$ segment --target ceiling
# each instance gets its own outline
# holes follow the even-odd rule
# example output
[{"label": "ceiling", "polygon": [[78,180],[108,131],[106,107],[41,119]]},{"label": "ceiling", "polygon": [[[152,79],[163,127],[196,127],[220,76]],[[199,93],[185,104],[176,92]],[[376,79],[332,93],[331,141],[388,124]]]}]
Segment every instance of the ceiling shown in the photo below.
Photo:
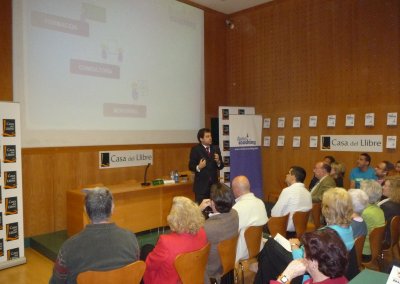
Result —
[{"label": "ceiling", "polygon": [[190,0],[190,1],[201,5],[225,14],[229,14],[233,13],[249,8],[265,3],[273,1],[274,0]]}]

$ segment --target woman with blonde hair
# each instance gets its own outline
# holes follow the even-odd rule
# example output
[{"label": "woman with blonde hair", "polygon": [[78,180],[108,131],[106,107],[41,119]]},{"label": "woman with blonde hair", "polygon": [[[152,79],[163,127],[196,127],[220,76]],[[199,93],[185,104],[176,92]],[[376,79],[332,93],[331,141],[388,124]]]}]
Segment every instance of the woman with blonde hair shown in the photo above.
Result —
[{"label": "woman with blonde hair", "polygon": [[388,198],[382,201],[378,204],[382,210],[383,210],[386,222],[385,238],[384,241],[385,246],[390,245],[390,226],[392,218],[397,215],[400,215],[400,176],[389,176],[385,178],[384,183],[382,189],[384,195],[388,197]]},{"label": "woman with blonde hair", "polygon": [[172,207],[170,213],[167,218],[168,223],[172,232],[169,234],[161,235],[157,243],[152,252],[150,252],[146,259],[146,269],[143,280],[145,284],[158,283],[173,284],[180,283],[180,279],[178,274],[174,267],[174,261],[177,255],[181,253],[194,251],[204,247],[207,243],[207,238],[203,227],[204,223],[204,218],[199,207],[196,203],[185,197],[174,197]]},{"label": "woman with blonde hair", "polygon": [[345,168],[343,164],[338,162],[333,162],[331,165],[331,170],[330,174],[331,176],[335,181],[337,187],[343,187],[344,185],[343,180],[345,173]]},{"label": "woman with blonde hair", "polygon": [[[352,220],[352,215],[353,213],[351,196],[349,194],[345,189],[336,187],[328,190],[323,194],[322,201],[322,213],[325,218],[327,224],[325,228],[330,228],[337,232],[344,244],[348,252],[352,251],[349,256],[349,268],[345,276],[350,280],[358,273],[357,262],[355,252],[353,249],[354,245],[354,241],[352,229],[350,225]],[[292,247],[292,254],[294,259],[299,259],[304,257],[304,251],[300,246],[300,241],[297,239],[289,239]]]}]

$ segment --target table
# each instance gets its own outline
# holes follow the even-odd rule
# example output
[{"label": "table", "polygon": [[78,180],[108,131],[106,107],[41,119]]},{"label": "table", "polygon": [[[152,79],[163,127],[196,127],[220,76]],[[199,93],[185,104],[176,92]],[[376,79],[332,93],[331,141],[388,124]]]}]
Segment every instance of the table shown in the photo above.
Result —
[{"label": "table", "polygon": [[[144,187],[139,184],[124,183],[106,186],[112,192],[115,206],[112,221],[121,227],[128,229],[135,233],[169,225],[166,219],[169,213],[172,203],[173,196],[184,196],[194,200],[194,194],[192,190],[193,185],[192,182],[181,182],[176,184],[166,185],[150,186]],[[67,190],[67,230],[68,236],[74,235],[83,229],[85,225],[89,223],[86,213],[84,211],[84,193],[80,190]]]},{"label": "table", "polygon": [[389,276],[389,274],[367,269],[364,269],[355,277],[348,283],[353,284],[382,284],[386,283]]}]

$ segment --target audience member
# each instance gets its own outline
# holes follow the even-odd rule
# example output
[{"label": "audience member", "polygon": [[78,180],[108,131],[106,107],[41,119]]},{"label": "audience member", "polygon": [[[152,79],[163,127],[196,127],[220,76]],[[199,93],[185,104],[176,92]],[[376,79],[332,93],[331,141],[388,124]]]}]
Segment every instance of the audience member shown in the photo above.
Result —
[{"label": "audience member", "polygon": [[377,182],[381,185],[383,185],[384,181],[386,176],[390,175],[391,171],[392,173],[394,169],[394,165],[391,162],[387,161],[381,161],[375,168],[375,174],[377,178]]},{"label": "audience member", "polygon": [[61,247],[54,265],[53,274],[49,283],[76,283],[76,278],[79,273],[90,270],[95,270],[102,271],[115,269],[126,265],[139,259],[139,246],[135,234],[127,230],[120,228],[114,223],[110,223],[110,218],[114,209],[114,204],[111,192],[106,188],[97,187],[93,189],[87,190],[84,202],[85,210],[90,220],[90,224],[86,225],[84,229],[76,235],[68,239]]},{"label": "audience member", "polygon": [[[335,162],[335,158],[332,156],[328,156],[330,155],[323,157],[323,162],[329,165],[330,165]],[[315,174],[310,182],[309,187],[307,187],[311,190],[319,180],[315,176]]]},{"label": "audience member", "polygon": [[178,196],[173,198],[172,208],[167,218],[169,226],[172,232],[169,234],[161,235],[153,251],[149,253],[146,259],[146,270],[143,278],[145,284],[156,284],[160,283],[167,284],[174,284],[179,283],[180,279],[177,272],[174,267],[174,262],[177,255],[186,252],[194,251],[203,248],[207,243],[207,237],[203,227],[204,222],[204,218],[198,205],[189,199],[185,197]]},{"label": "audience member", "polygon": [[211,245],[210,254],[209,254],[205,278],[204,283],[209,283],[209,278],[218,278],[222,273],[222,267],[219,254],[217,247],[218,243],[224,240],[229,239],[238,234],[239,219],[236,211],[231,209],[234,203],[234,197],[231,189],[224,184],[220,183],[211,186],[211,192],[210,199],[204,199],[200,206],[201,210],[209,206],[211,207],[213,212],[209,214],[209,218],[205,222],[204,228],[208,239]]},{"label": "audience member", "polygon": [[369,203],[369,199],[367,194],[362,190],[356,189],[351,189],[347,192],[350,194],[352,200],[353,210],[351,225],[353,231],[353,235],[354,239],[360,236],[366,236],[368,232],[367,227],[367,226],[361,215],[363,211]]},{"label": "audience member", "polygon": [[[250,183],[246,176],[238,176],[233,179],[232,184],[232,188],[236,201],[235,205],[232,207],[237,211],[239,218],[239,236],[236,255],[236,261],[248,258],[248,252],[245,240],[244,235],[245,230],[250,226],[258,226],[267,224],[268,219],[265,206],[263,201],[255,196],[250,190]],[[261,248],[261,242],[260,244],[260,250]]]},{"label": "audience member", "polygon": [[335,230],[328,228],[323,229],[312,232],[307,232],[303,235],[302,240],[305,255],[303,259],[297,259],[292,261],[278,278],[277,280],[271,280],[270,284],[283,283],[288,283],[296,277],[308,272],[311,278],[304,282],[306,284],[318,283],[325,284],[342,284],[349,283],[345,276],[348,265],[348,254],[345,245]]},{"label": "audience member", "polygon": [[[347,250],[353,252],[350,256],[349,260],[350,262],[349,270],[346,272],[346,276],[350,279],[358,273],[357,262],[355,252],[353,249],[354,245],[354,241],[352,229],[350,225],[352,220],[351,217],[353,212],[352,207],[352,201],[348,192],[342,188],[331,188],[324,193],[322,200],[322,213],[325,218],[327,226],[323,228],[330,228],[336,231],[342,240]],[[297,239],[289,239],[292,246],[292,254],[294,259],[304,258],[304,250],[300,246],[300,241]]]},{"label": "audience member", "polygon": [[[359,272],[358,268],[357,259],[354,247],[354,240],[351,225],[350,227],[352,212],[352,202],[349,194],[344,188],[331,188],[324,193],[322,201],[322,213],[326,220],[327,226],[318,230],[323,230],[329,228],[335,231],[339,236],[349,254],[349,265],[345,274],[347,279],[351,279]],[[273,245],[277,242],[268,240],[260,254],[260,260],[256,277],[257,283],[266,283],[265,280],[274,279],[284,270],[276,271],[282,266],[286,267],[292,259],[301,259],[308,256],[309,252],[305,252],[298,238],[289,239],[291,246],[291,254],[280,246]],[[309,278],[306,275],[303,279]]]},{"label": "audience member", "polygon": [[390,227],[391,221],[394,216],[400,215],[400,176],[390,176],[385,178],[384,184],[382,188],[384,193],[388,197],[385,202],[378,204],[382,210],[383,210],[386,222],[385,238],[384,240],[385,246],[390,245],[390,239],[391,241],[390,232]]},{"label": "audience member", "polygon": [[287,229],[288,232],[295,232],[295,229],[292,218],[294,212],[299,211],[306,211],[311,210],[312,206],[311,193],[304,187],[304,181],[306,176],[306,172],[303,168],[296,166],[292,166],[286,176],[285,182],[289,187],[284,188],[281,193],[278,200],[274,206],[271,211],[271,216],[276,217],[283,216],[290,213]]},{"label": "audience member", "polygon": [[335,181],[334,180],[330,175],[331,167],[330,165],[323,162],[317,162],[314,168],[314,174],[317,179],[318,179],[318,182],[311,190],[312,203],[320,203],[322,199],[324,192],[330,188],[336,187]]},{"label": "audience member", "polygon": [[199,205],[203,199],[209,199],[210,195],[210,189],[211,185],[218,182],[218,170],[225,168],[219,147],[212,145],[212,141],[211,130],[207,128],[203,128],[198,131],[197,138],[199,143],[191,149],[189,160],[189,169],[195,174],[193,186],[193,190],[195,194],[195,200]]},{"label": "audience member", "polygon": [[335,162],[331,164],[331,170],[330,174],[335,181],[337,187],[344,187],[344,183],[343,181],[345,173],[345,168],[343,164],[338,162]]},{"label": "audience member", "polygon": [[357,167],[352,169],[350,173],[350,188],[360,188],[360,181],[364,180],[365,179],[369,179],[376,180],[375,170],[370,167],[371,159],[370,155],[366,153],[361,153],[357,161]]},{"label": "audience member", "polygon": [[361,180],[361,189],[365,191],[368,196],[369,200],[369,204],[364,210],[362,214],[362,218],[363,218],[367,226],[368,232],[364,245],[363,250],[363,255],[364,261],[369,261],[371,253],[369,239],[369,235],[374,228],[384,226],[385,224],[385,220],[384,213],[381,208],[378,207],[376,203],[380,200],[382,193],[382,189],[380,185],[377,181],[373,180]]},{"label": "audience member", "polygon": [[400,159],[398,162],[397,160],[395,167],[395,171],[397,175],[400,175]]},{"label": "audience member", "polygon": [[396,176],[392,176],[386,177],[382,185],[382,194],[381,199],[377,204],[380,208],[381,206],[381,205],[390,200],[391,191],[392,191],[393,182],[390,181],[400,178],[400,176],[394,175]]}]

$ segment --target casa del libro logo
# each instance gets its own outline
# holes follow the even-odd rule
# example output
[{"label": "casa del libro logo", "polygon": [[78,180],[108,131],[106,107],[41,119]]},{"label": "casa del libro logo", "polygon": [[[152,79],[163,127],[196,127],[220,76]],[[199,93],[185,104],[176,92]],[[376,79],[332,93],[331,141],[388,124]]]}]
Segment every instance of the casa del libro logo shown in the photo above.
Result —
[{"label": "casa del libro logo", "polygon": [[238,136],[237,138],[237,142],[239,146],[255,146],[257,145],[257,141],[253,138],[248,136],[250,135],[247,132],[246,136]]}]

